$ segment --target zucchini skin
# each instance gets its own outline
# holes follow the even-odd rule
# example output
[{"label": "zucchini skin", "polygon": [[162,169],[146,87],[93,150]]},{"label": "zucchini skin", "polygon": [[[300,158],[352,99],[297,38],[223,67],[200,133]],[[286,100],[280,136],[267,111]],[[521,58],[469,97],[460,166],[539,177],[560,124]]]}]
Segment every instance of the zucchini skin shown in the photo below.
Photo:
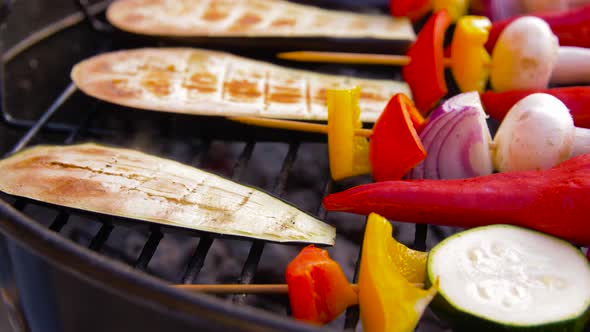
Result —
[{"label": "zucchini skin", "polygon": [[[586,308],[585,312],[578,316],[573,318],[552,323],[526,326],[512,325],[504,324],[473,315],[462,310],[458,309],[448,302],[440,290],[437,294],[430,305],[433,312],[442,320],[449,323],[453,330],[457,332],[496,332],[500,331],[511,332],[579,332],[584,331],[584,328],[590,317],[590,310]],[[426,289],[433,284],[429,273],[425,283]]]},{"label": "zucchini skin", "polygon": [[[430,304],[430,307],[437,317],[450,325],[453,331],[460,332],[582,332],[590,319],[590,303],[583,312],[576,316],[557,321],[533,325],[517,325],[495,321],[488,319],[460,309],[446,298],[443,291],[439,288],[439,290]],[[429,251],[429,256],[427,260],[426,280],[424,282],[425,288],[429,288],[433,284],[434,276],[431,270],[431,263],[432,253],[436,252],[436,247]],[[508,225],[490,225],[476,228],[462,232],[463,233],[482,228],[502,227]],[[549,237],[553,236],[530,229],[526,229],[527,231]],[[457,235],[453,235],[440,242],[437,246],[442,245]],[[586,259],[581,250],[578,255],[582,255]]]}]

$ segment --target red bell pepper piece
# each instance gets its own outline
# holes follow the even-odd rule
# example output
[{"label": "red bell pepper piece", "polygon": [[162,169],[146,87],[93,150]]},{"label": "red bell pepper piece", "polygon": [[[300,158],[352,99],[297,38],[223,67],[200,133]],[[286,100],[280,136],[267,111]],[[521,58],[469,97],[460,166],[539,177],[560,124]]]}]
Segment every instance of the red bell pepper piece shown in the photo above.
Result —
[{"label": "red bell pepper piece", "polygon": [[[553,32],[559,39],[560,46],[576,46],[590,48],[590,5],[564,11],[536,14],[526,14],[539,17],[545,20],[550,26]],[[504,28],[521,15],[498,21],[493,23],[488,40],[486,44],[486,49],[491,53],[500,34]]]},{"label": "red bell pepper piece", "polygon": [[408,17],[413,23],[424,17],[432,8],[430,0],[389,0],[389,6],[391,15],[395,17]]},{"label": "red bell pepper piece", "polygon": [[447,94],[448,90],[445,79],[444,50],[444,41],[445,33],[451,22],[451,19],[446,10],[442,10],[435,13],[431,16],[419,34],[416,42],[412,45],[407,54],[411,59],[409,64],[403,67],[402,72],[404,80],[409,84],[417,108],[424,114],[437,104],[439,100]]},{"label": "red bell pepper piece", "polygon": [[411,169],[426,157],[426,152],[421,142],[417,129],[421,130],[424,124],[424,119],[415,107],[409,98],[403,94],[396,94],[391,98],[386,107],[373,128],[373,132],[369,145],[369,156],[373,177],[375,181],[399,180]]},{"label": "red bell pepper piece", "polygon": [[515,103],[527,96],[534,93],[540,92],[552,95],[559,99],[568,107],[577,127],[590,128],[590,86],[577,86],[575,87],[570,87],[543,89],[535,89],[517,90],[502,92],[497,92],[489,91],[481,94],[481,99],[487,113],[493,118],[501,121]]},{"label": "red bell pepper piece", "polygon": [[590,223],[588,223],[588,206],[590,206],[590,154],[585,154],[568,160],[549,170],[537,171],[494,173],[487,176],[458,180],[437,180],[391,181],[368,184],[327,196],[323,202],[326,209],[330,211],[344,211],[367,215],[374,212],[392,220],[450,226],[473,227],[494,224],[510,224],[530,228],[566,239],[582,245],[590,245]]},{"label": "red bell pepper piece", "polygon": [[358,296],[346,278],[340,266],[330,258],[328,252],[313,245],[308,245],[288,265],[286,273],[286,279],[288,286],[288,291],[293,317],[297,319],[317,324],[325,324],[336,318],[348,307],[358,303]]}]

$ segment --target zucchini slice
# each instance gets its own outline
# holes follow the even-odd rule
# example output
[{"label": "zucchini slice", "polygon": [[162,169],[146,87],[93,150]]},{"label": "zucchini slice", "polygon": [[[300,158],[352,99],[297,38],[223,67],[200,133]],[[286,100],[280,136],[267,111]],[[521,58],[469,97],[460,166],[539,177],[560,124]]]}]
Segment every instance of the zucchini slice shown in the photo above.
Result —
[{"label": "zucchini slice", "polygon": [[114,148],[93,144],[81,144],[68,146],[39,146],[28,149],[0,161],[0,191],[14,195],[63,206],[179,227],[221,234],[254,238],[277,242],[296,242],[334,245],[335,228],[268,194],[207,172],[172,161],[128,149]]},{"label": "zucchini slice", "polygon": [[582,331],[587,320],[590,297],[590,265],[580,250],[563,240],[535,231],[508,225],[493,225],[469,230],[450,237],[440,243],[430,252],[427,264],[427,283],[433,283],[438,276],[440,283],[439,293],[432,303],[433,309],[438,315],[449,320],[456,331]]}]

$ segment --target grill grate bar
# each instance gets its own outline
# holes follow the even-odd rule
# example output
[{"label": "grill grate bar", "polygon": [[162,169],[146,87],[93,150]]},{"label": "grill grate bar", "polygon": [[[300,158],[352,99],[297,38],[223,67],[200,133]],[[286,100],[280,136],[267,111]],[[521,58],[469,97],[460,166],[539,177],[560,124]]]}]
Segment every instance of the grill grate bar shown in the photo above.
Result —
[{"label": "grill grate bar", "polygon": [[205,258],[213,242],[213,238],[209,235],[206,234],[201,237],[198,245],[183,276],[182,281],[183,284],[190,284],[194,283],[200,272],[204,264]]},{"label": "grill grate bar", "polygon": [[95,14],[96,14],[91,8],[91,6],[87,0],[74,0],[74,2],[84,15],[87,21],[90,25],[95,31],[104,32],[110,32],[114,29],[110,25],[98,19]]},{"label": "grill grate bar", "polygon": [[146,270],[148,265],[156,250],[163,237],[163,235],[159,227],[155,226],[156,227],[152,227],[151,233],[149,237],[140,254],[140,255],[135,263],[135,268],[142,270]]},{"label": "grill grate bar", "polygon": [[291,171],[296,160],[300,145],[299,142],[295,142],[289,144],[289,150],[286,156],[284,161],[278,178],[273,189],[273,193],[278,196],[282,196],[285,190],[288,177]]},{"label": "grill grate bar", "polygon": [[91,241],[89,248],[90,249],[94,251],[100,251],[100,250],[107,240],[111,233],[114,228],[112,224],[109,222],[104,222],[97,234],[94,237]]},{"label": "grill grate bar", "polygon": [[[214,238],[210,235],[206,233],[201,236],[198,245],[194,252],[184,273],[181,280],[183,284],[192,284],[197,278],[204,264],[205,257],[206,257],[212,245]],[[200,167],[203,163],[206,156],[212,144],[211,140],[208,139],[203,142],[202,147],[198,161],[195,164],[196,167]]]},{"label": "grill grate bar", "polygon": [[69,217],[69,214],[62,210],[59,213],[52,223],[49,227],[52,231],[59,232],[60,232],[63,227],[65,226],[68,221]]},{"label": "grill grate bar", "polygon": [[[326,197],[328,194],[332,193],[334,184],[333,179],[332,181],[331,176],[324,187],[324,190],[322,196],[322,197]],[[326,216],[327,216],[327,212],[324,207],[322,201],[320,201],[316,214],[320,220],[325,220]]]},{"label": "grill grate bar", "polygon": [[212,143],[211,140],[207,139],[202,142],[200,150],[200,156],[194,166],[198,168],[199,168],[203,165],[204,159],[204,157],[209,150]]},{"label": "grill grate bar", "polygon": [[26,199],[22,198],[18,197],[14,203],[13,202],[13,207],[17,210],[22,212],[28,203],[28,202]]},{"label": "grill grate bar", "polygon": [[234,167],[233,175],[232,176],[232,180],[237,181],[242,178],[243,175],[251,158],[256,143],[253,141],[248,141],[248,142],[241,153]]},{"label": "grill grate bar", "polygon": [[[255,276],[265,245],[264,241],[253,241],[252,245],[238,281],[241,284],[250,284]],[[290,143],[288,152],[283,162],[280,173],[274,186],[273,193],[280,197],[284,192],[288,178],[296,159],[300,144],[297,142],[293,143]],[[235,304],[244,304],[247,294],[236,294],[232,299]]]},{"label": "grill grate bar", "polygon": [[[201,238],[197,247],[183,276],[182,281],[185,284],[191,284],[196,280],[204,264],[204,261],[213,242],[214,238],[206,233]],[[242,176],[252,155],[255,146],[255,142],[249,141],[244,148],[235,164],[232,179],[237,180]],[[205,150],[210,147],[210,141],[205,141]]]},{"label": "grill grate bar", "polygon": [[77,89],[73,83],[70,83],[66,89],[62,93],[55,101],[43,114],[38,120],[30,129],[17,143],[8,154],[13,154],[21,150],[28,145],[31,141],[51,118],[60,107],[74,94]]},{"label": "grill grate bar", "polygon": [[[351,307],[347,308],[345,315],[345,321],[344,330],[350,331],[354,331],[359,321],[360,314],[358,305]],[[358,276],[360,268],[363,244],[363,240],[361,240],[358,253],[357,259],[355,265],[355,269],[353,277],[353,283],[358,283]],[[366,223],[365,225],[365,231],[366,229]],[[364,235],[364,230],[363,233]]]},{"label": "grill grate bar", "polygon": [[[240,277],[237,282],[240,284],[250,284],[252,281],[256,273],[265,245],[265,241],[254,241],[250,249],[249,254],[246,260],[241,273]],[[247,294],[237,294],[233,297],[232,301],[237,304],[244,304]]]},{"label": "grill grate bar", "polygon": [[94,103],[92,108],[88,111],[78,126],[74,129],[71,132],[64,142],[65,145],[73,144],[79,137],[81,135],[85,133],[92,117],[95,114],[98,103]]},{"label": "grill grate bar", "polygon": [[426,242],[428,230],[428,225],[426,224],[416,224],[415,227],[415,233],[413,249],[420,251],[425,251],[426,249]]}]

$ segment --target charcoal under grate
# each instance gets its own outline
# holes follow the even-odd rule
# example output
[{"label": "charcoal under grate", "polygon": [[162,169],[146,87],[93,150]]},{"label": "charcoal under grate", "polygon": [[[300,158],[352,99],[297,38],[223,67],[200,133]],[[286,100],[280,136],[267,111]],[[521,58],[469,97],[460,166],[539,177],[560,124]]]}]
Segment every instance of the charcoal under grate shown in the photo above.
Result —
[{"label": "charcoal under grate", "polygon": [[[165,114],[130,109],[97,101],[80,93],[72,83],[65,82],[65,87],[46,110],[29,109],[21,112],[14,100],[23,97],[34,98],[34,87],[25,92],[13,88],[5,77],[12,77],[23,65],[52,66],[44,73],[49,77],[69,78],[69,69],[78,61],[90,55],[112,50],[142,46],[167,45],[161,41],[149,41],[132,39],[117,32],[104,21],[103,14],[108,2],[93,3],[74,1],[79,11],[32,35],[2,55],[8,72],[1,66],[2,108],[2,122],[20,133],[20,138],[4,153],[11,154],[31,145],[44,144],[71,144],[90,141],[139,150],[175,160],[229,177],[238,182],[259,187],[336,226],[338,230],[337,243],[329,252],[343,267],[349,279],[356,280],[361,242],[364,229],[364,217],[328,212],[322,209],[321,200],[327,194],[370,179],[363,178],[337,183],[330,181],[325,140],[323,136],[250,127],[219,118]],[[8,207],[1,209],[1,219],[13,219],[26,224],[26,215],[56,234],[109,259],[105,265],[117,260],[138,273],[154,276],[168,284],[215,283],[284,283],[284,269],[301,247],[206,233],[103,215],[2,195],[2,199],[23,214],[11,214]],[[287,296],[234,294],[220,297],[239,312],[221,312],[226,317],[247,318],[253,326],[294,330],[311,329],[288,319],[289,309]],[[400,224],[396,226],[396,237],[418,249],[427,249],[427,226]],[[307,65],[310,69],[372,77],[383,77],[383,69],[360,67],[345,69],[329,65],[317,66]],[[352,308],[330,327],[351,330],[358,324],[358,308]],[[429,314],[421,323],[421,331],[440,331],[445,328]],[[283,318],[273,320],[257,312],[239,313],[244,306],[261,308]],[[228,50],[268,60],[268,54],[257,50]],[[445,235],[440,228],[435,228],[429,243]],[[65,46],[79,39],[84,39],[74,48]],[[399,75],[387,69],[387,76]],[[3,231],[10,237],[15,232]],[[198,303],[202,296],[193,296]]]}]

